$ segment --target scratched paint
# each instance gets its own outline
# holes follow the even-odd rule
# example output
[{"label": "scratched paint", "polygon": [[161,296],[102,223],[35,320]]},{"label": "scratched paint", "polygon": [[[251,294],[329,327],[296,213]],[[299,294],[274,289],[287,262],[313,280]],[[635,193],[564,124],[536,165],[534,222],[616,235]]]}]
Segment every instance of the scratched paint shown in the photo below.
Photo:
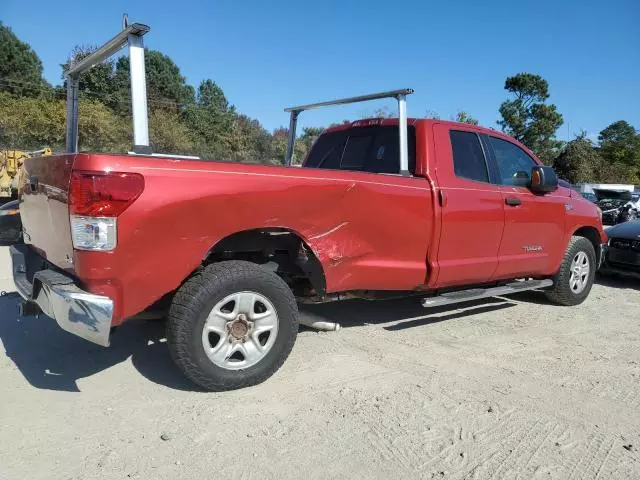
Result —
[{"label": "scratched paint", "polygon": [[315,240],[324,237],[333,233],[337,231],[341,228],[349,224],[349,222],[342,222],[342,223],[338,225],[323,233],[310,237],[310,240]]}]

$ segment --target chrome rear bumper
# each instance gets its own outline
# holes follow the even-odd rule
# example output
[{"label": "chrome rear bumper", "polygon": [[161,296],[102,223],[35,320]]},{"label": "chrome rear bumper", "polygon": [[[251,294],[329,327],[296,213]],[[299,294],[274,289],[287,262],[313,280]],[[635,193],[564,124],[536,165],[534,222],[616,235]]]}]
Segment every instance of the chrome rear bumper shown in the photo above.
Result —
[{"label": "chrome rear bumper", "polygon": [[54,270],[48,269],[35,269],[31,282],[27,275],[28,267],[36,262],[42,263],[42,259],[29,246],[20,245],[10,247],[13,269],[13,278],[18,292],[24,300],[23,307],[24,314],[33,314],[41,312],[55,320],[61,328],[71,333],[94,343],[104,346],[109,346],[109,340],[113,311],[113,301],[107,297],[91,294],[79,288],[73,278]]}]

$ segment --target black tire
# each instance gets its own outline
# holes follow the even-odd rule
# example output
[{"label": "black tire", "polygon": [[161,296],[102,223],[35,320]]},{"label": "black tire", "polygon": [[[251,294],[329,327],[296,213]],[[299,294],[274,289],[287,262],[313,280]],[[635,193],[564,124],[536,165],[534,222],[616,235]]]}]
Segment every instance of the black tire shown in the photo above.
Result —
[{"label": "black tire", "polygon": [[[593,285],[597,266],[595,251],[592,243],[586,237],[573,236],[569,243],[562,261],[560,268],[553,278],[554,284],[547,292],[547,298],[552,302],[561,305],[568,306],[572,306],[580,304],[587,298]],[[587,283],[584,289],[578,293],[574,292],[570,287],[571,267],[573,261],[580,252],[584,252],[588,258],[589,264],[589,273],[587,277]]]},{"label": "black tire", "polygon": [[[174,361],[189,379],[206,390],[215,391],[231,390],[250,386],[263,382],[277,371],[287,358],[295,342],[298,330],[298,311],[295,299],[288,285],[278,276],[253,263],[242,261],[226,261],[209,265],[198,272],[179,288],[172,302],[167,320],[167,339],[170,353]],[[228,370],[213,363],[206,355],[202,340],[202,333],[207,317],[215,305],[229,295],[244,291],[252,291],[264,296],[272,303],[276,310],[278,319],[278,327],[275,342],[263,358],[256,364],[240,370]]]}]

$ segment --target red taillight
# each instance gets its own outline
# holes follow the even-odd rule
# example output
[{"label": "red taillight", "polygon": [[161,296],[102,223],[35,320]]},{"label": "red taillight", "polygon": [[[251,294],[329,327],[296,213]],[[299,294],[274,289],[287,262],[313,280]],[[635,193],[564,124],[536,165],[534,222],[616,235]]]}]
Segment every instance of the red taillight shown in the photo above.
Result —
[{"label": "red taillight", "polygon": [[135,173],[109,172],[93,172],[80,171],[72,172],[69,191],[69,214],[96,217],[117,217],[129,207],[140,195],[144,189],[144,179],[142,175]]}]

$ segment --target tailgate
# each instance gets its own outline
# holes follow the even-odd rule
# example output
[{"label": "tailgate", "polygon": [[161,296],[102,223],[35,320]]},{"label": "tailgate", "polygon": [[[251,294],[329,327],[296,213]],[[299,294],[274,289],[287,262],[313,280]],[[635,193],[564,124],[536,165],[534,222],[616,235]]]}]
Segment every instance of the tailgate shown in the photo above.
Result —
[{"label": "tailgate", "polygon": [[68,194],[69,182],[74,161],[77,154],[62,154],[50,156],[25,159],[24,165],[25,169],[20,207],[20,212],[23,228],[25,243],[30,244],[37,248],[46,259],[58,267],[73,272],[73,252],[68,207]]}]

